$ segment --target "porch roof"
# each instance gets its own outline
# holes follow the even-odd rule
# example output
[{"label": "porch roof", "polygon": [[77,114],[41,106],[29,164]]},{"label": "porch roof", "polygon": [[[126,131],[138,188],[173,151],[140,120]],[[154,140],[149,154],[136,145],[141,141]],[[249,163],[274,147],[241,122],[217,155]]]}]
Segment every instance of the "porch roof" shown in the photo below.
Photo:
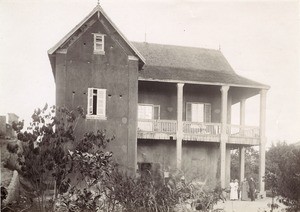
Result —
[{"label": "porch roof", "polygon": [[141,72],[139,72],[139,80],[160,81],[168,81],[192,83],[215,84],[226,84],[234,86],[262,88],[268,89],[270,87],[238,75],[234,71],[224,56],[219,50],[199,48],[157,44],[131,42],[146,59],[146,64]]}]

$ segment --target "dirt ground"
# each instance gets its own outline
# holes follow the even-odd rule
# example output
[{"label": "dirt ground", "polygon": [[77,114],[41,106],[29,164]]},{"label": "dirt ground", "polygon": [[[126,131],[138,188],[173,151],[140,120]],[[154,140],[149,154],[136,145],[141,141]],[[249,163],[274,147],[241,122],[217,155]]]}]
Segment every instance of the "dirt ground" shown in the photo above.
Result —
[{"label": "dirt ground", "polygon": [[[268,207],[268,204],[271,204],[272,200],[272,199],[268,197],[266,198],[257,200],[252,202],[250,201],[239,201],[241,200],[233,201],[227,201],[224,203],[220,202],[213,208],[215,209],[217,208],[224,209],[224,211],[229,212],[265,212],[270,211],[270,207]],[[274,210],[274,212],[278,212],[285,211],[285,206],[277,202],[275,202],[281,206],[279,208]]]}]

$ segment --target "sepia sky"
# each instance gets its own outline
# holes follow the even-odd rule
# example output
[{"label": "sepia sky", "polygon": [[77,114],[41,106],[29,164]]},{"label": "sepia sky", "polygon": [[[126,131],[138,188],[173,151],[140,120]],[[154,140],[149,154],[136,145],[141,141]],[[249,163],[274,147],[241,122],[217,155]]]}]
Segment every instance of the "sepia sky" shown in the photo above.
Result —
[{"label": "sepia sky", "polygon": [[[290,143],[300,141],[300,52],[299,33],[300,23],[300,12],[299,1],[230,1],[226,0],[212,1],[182,0],[100,0],[101,5],[107,14],[128,39],[134,41],[146,41],[150,43],[157,43],[220,49],[238,75],[272,86],[267,95],[267,128],[268,144],[281,140],[285,140]],[[26,121],[30,120],[30,116],[36,107],[42,107],[46,102],[51,105],[55,103],[55,84],[47,54],[47,50],[53,46],[89,13],[98,4],[96,0],[0,0],[0,115],[4,115],[9,112],[14,112]],[[259,114],[259,95],[246,101],[246,124],[258,126]],[[233,123],[239,123],[238,105],[233,105]]]}]

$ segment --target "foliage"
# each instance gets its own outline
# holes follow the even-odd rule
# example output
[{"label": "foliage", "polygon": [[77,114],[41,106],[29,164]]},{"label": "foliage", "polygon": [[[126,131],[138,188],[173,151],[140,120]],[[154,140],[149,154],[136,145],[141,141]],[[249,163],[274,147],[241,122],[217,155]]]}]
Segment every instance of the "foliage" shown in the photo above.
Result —
[{"label": "foliage", "polygon": [[[192,183],[185,183],[177,176],[173,175],[167,184],[158,173],[145,173],[138,177],[133,177],[118,170],[117,164],[112,163],[112,152],[105,152],[104,148],[115,138],[107,138],[106,131],[88,132],[84,134],[82,139],[78,139],[74,133],[79,119],[86,117],[80,107],[75,111],[70,111],[65,108],[46,107],[41,110],[37,109],[32,116],[32,122],[29,128],[23,132],[24,122],[14,123],[13,127],[17,132],[21,145],[8,145],[7,149],[10,153],[18,156],[17,163],[10,168],[17,170],[21,176],[22,186],[24,190],[20,203],[13,205],[15,211],[27,209],[34,211],[70,211],[75,212],[84,211],[88,212],[99,211],[168,211],[187,203],[207,212],[220,198],[220,189],[214,190],[196,186]],[[50,193],[54,190],[54,194]]]},{"label": "foliage", "polygon": [[[259,176],[258,178],[259,170],[259,152],[253,148],[251,147],[249,147],[245,149],[245,177],[248,178],[253,177],[254,181],[257,182],[259,181]],[[239,168],[240,170],[239,163],[239,152],[240,151],[236,150],[231,154],[231,169],[230,173],[231,175],[231,179],[238,179],[240,178],[239,173]]]},{"label": "foliage", "polygon": [[[109,177],[110,177],[110,173],[114,170],[116,165],[111,161],[112,153],[108,152],[105,153],[98,149],[92,153],[79,151],[77,147],[74,152],[71,151],[69,152],[73,162],[76,164],[76,172],[72,173],[76,175],[76,182],[81,182],[80,185],[77,183],[72,183],[71,182],[72,186],[68,188],[64,194],[59,197],[58,202],[55,208],[55,211],[91,211],[89,212],[97,211],[103,208],[105,203],[103,186],[103,182]],[[103,136],[103,132],[98,131],[97,135],[93,135],[94,138],[101,137]],[[93,150],[94,148],[93,146],[89,151]],[[85,135],[90,136],[90,133]],[[89,140],[93,142],[93,139]]]},{"label": "foliage", "polygon": [[288,145],[284,142],[280,142],[276,145],[272,145],[270,149],[266,152],[266,177],[265,179],[267,188],[271,189],[272,193],[277,196],[278,196],[281,202],[288,206],[290,211],[300,211],[300,149],[292,145]]},{"label": "foliage", "polygon": [[163,180],[156,177],[151,174],[145,175],[135,179],[116,171],[111,176],[105,183],[106,198],[107,197],[111,206],[117,203],[126,211],[167,211],[174,206],[178,201],[179,195],[179,191],[168,186],[163,183]]},{"label": "foliage", "polygon": [[95,211],[141,211],[145,212],[160,211],[172,211],[178,209],[177,211],[182,211],[183,207],[187,206],[199,209],[203,211],[209,211],[221,198],[221,189],[214,189],[199,187],[193,183],[189,183],[187,184],[174,175],[170,178],[168,182],[164,182],[164,179],[156,173],[143,174],[139,177],[132,177],[122,172],[114,167],[109,172],[105,172],[107,177],[103,178],[95,184],[90,186],[84,190],[79,190],[74,187],[62,196],[60,204],[56,209],[56,211],[86,211],[90,212]]},{"label": "foliage", "polygon": [[224,198],[222,192],[221,185],[217,186],[213,189],[209,187],[204,187],[200,189],[193,189],[192,192],[192,198],[194,201],[195,209],[197,210],[206,211],[210,211],[213,207],[218,201],[223,200],[224,202]]},{"label": "foliage", "polygon": [[[71,111],[63,107],[57,109],[53,106],[49,108],[46,104],[43,109],[39,109],[35,110],[32,116],[32,121],[29,128],[23,132],[24,122],[13,123],[12,127],[17,133],[17,137],[21,142],[21,146],[12,145],[8,145],[7,149],[10,153],[18,155],[17,163],[11,168],[17,170],[20,174],[27,197],[37,198],[39,211],[52,210],[57,202],[59,193],[61,195],[69,191],[71,185],[77,185],[84,180],[89,181],[90,176],[97,175],[101,177],[106,170],[111,153],[104,153],[103,149],[113,138],[110,139],[106,138],[105,131],[97,131],[97,133],[89,132],[85,134],[82,140],[77,139],[74,132],[79,120],[85,118],[84,110],[79,106],[76,111]],[[53,198],[50,198],[50,192],[54,190]],[[89,175],[83,175],[83,173],[89,173]],[[73,176],[78,176],[74,180]]]},{"label": "foliage", "polygon": [[6,188],[3,186],[1,186],[1,202],[2,204],[3,200],[5,200],[7,196],[8,193]]}]

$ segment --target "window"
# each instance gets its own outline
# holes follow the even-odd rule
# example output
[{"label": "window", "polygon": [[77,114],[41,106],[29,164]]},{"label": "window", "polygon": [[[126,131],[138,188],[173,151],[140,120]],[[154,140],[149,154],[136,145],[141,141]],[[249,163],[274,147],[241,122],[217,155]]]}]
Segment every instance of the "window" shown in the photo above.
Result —
[{"label": "window", "polygon": [[88,88],[88,95],[87,118],[102,119],[106,119],[106,89]]},{"label": "window", "polygon": [[[138,107],[138,119],[143,121],[139,121],[138,124],[138,129],[144,131],[152,131],[155,129],[153,120],[157,120],[160,119],[160,107],[159,105],[143,104],[139,104]],[[149,120],[151,121],[146,121]]]},{"label": "window", "polygon": [[160,107],[159,105],[155,105],[139,104],[138,107],[138,118],[141,119],[156,119],[154,120],[160,119]]},{"label": "window", "polygon": [[105,53],[104,48],[104,34],[94,34],[94,53],[97,54],[103,54]]},{"label": "window", "polygon": [[207,103],[197,103],[187,102],[186,107],[186,121],[197,122],[211,122],[211,104]]}]

